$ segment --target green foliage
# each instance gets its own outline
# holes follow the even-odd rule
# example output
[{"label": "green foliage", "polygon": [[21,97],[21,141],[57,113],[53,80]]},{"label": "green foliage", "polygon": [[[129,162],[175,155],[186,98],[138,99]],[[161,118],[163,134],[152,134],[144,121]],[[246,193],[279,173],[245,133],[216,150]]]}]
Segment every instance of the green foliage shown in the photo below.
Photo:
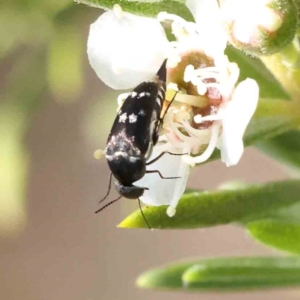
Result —
[{"label": "green foliage", "polygon": [[83,80],[82,65],[85,45],[82,41],[79,28],[83,22],[89,22],[91,15],[84,7],[80,8],[67,0],[39,1],[25,1],[8,1],[0,11],[0,32],[1,38],[0,63],[4,78],[1,82],[0,111],[0,129],[1,133],[0,158],[1,171],[0,196],[1,213],[0,218],[0,234],[15,234],[22,230],[26,224],[26,192],[30,154],[24,141],[36,111],[51,97],[59,102],[74,100],[80,93]]},{"label": "green foliage", "polygon": [[[248,220],[260,219],[277,209],[291,205],[300,201],[300,181],[296,180],[286,181],[249,186],[242,186],[238,189],[220,190],[215,191],[195,192],[184,194],[177,207],[177,213],[173,218],[169,218],[166,214],[166,206],[152,207],[145,207],[143,210],[145,216],[150,225],[154,228],[164,229],[197,228],[226,224],[234,222],[244,222]],[[125,219],[119,226],[126,228],[147,228],[139,209]]]},{"label": "green foliage", "polygon": [[83,83],[82,56],[84,52],[83,46],[84,46],[81,40],[81,36],[74,30],[73,26],[67,25],[58,25],[51,42],[48,54],[48,81],[53,95],[62,102],[66,102],[76,98],[81,92]]},{"label": "green foliage", "polygon": [[300,254],[300,223],[295,224],[294,222],[285,221],[270,220],[264,220],[253,222],[247,225],[247,228],[252,237],[261,242],[265,244],[278,249],[284,251],[297,254]]},{"label": "green foliage", "polygon": [[300,254],[300,203],[296,203],[290,206],[282,208],[267,215],[267,219],[260,220],[248,223],[246,227],[251,236],[262,243],[286,252]]},{"label": "green foliage", "polygon": [[203,291],[242,290],[257,289],[275,287],[296,286],[300,286],[300,258],[250,257],[246,258],[238,257],[225,257],[221,258],[194,261],[181,263],[176,263],[146,272],[139,277],[137,281],[137,285],[142,288],[161,289],[173,289],[185,291]]},{"label": "green foliage", "polygon": [[300,168],[300,131],[296,130],[292,130],[272,138],[272,139],[261,141],[255,145],[262,151],[276,159],[278,161],[285,164],[291,168],[299,170]]},{"label": "green foliage", "polygon": [[[244,141],[245,145],[248,146],[255,144],[259,141],[264,140],[282,133],[294,127],[295,127],[295,122],[293,119],[283,116],[275,116],[277,115],[269,116],[265,116],[259,117],[255,115],[248,127],[245,134]],[[271,107],[276,107],[274,104],[270,102]],[[256,114],[258,115],[260,112],[259,107]],[[261,104],[263,101],[261,99]]]},{"label": "green foliage", "polygon": [[[26,207],[25,203],[26,183],[28,176],[28,152],[23,142],[24,136],[29,125],[29,115],[33,113],[38,106],[40,96],[45,84],[44,83],[45,77],[41,75],[45,72],[44,65],[40,63],[43,58],[39,52],[35,51],[24,51],[15,61],[10,73],[7,76],[7,84],[2,94],[0,105],[0,133],[1,137],[0,152],[0,162],[1,166],[0,173],[0,204],[1,208],[0,221],[0,235],[9,233],[14,234],[20,230],[26,221]],[[29,77],[27,74],[35,63],[36,67],[32,69]]]},{"label": "green foliage", "polygon": [[239,66],[240,70],[240,74],[239,81],[243,81],[247,78],[251,78],[255,79],[258,83],[260,88],[260,98],[283,99],[290,100],[290,95],[284,89],[278,81],[274,76],[262,62],[257,58],[251,57],[236,49],[232,46],[228,46],[226,50],[226,54],[228,55],[230,61],[236,62]]},{"label": "green foliage", "polygon": [[158,13],[164,11],[178,15],[189,21],[193,21],[193,18],[190,12],[185,5],[185,1],[179,0],[161,0],[151,2],[139,0],[129,1],[115,0],[117,1],[105,0],[75,0],[75,2],[85,4],[94,7],[105,9],[112,9],[115,4],[119,4],[124,11],[139,15],[150,17],[156,17]]}]

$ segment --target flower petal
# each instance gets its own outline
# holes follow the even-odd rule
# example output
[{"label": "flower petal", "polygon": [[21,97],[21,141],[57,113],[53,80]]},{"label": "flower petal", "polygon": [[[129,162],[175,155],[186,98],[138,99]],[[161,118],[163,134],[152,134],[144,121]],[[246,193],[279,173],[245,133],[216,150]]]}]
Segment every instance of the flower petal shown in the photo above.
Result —
[{"label": "flower petal", "polygon": [[[146,170],[159,170],[163,177],[181,177],[174,179],[162,179],[157,173],[147,174],[140,180],[135,183],[135,185],[141,186],[149,188],[140,199],[143,203],[154,206],[166,205],[170,205],[175,208],[185,189],[189,173],[190,166],[182,160],[182,156],[175,156],[167,153],[154,163],[148,166]],[[161,146],[155,146],[152,154],[149,160],[153,159],[159,155],[163,151],[180,154],[184,153],[185,149],[174,148],[167,142],[168,147],[163,149]]]},{"label": "flower petal", "polygon": [[259,87],[255,80],[248,78],[239,84],[236,88],[232,97],[232,100],[226,104],[226,108],[225,115],[222,121],[222,125],[223,129],[221,137],[221,156],[222,160],[227,166],[231,166],[237,164],[243,152],[243,143],[242,139],[247,126],[251,119],[256,109],[259,96]]},{"label": "flower petal", "polygon": [[154,76],[164,60],[164,53],[168,43],[165,33],[162,26],[157,20],[143,17],[135,16],[128,13],[109,11],[102,14],[95,23],[91,25],[89,34],[87,50],[90,63],[100,79],[107,85],[115,89],[127,89],[132,88],[144,81],[150,80]]},{"label": "flower petal", "polygon": [[221,153],[221,161],[225,163],[227,167],[236,165],[239,161],[242,155],[244,150],[244,146],[242,138],[237,138],[226,131],[223,130],[223,132],[219,140]]},{"label": "flower petal", "polygon": [[221,14],[219,6],[217,0],[187,0],[186,5],[192,13],[197,24],[197,28],[201,41],[203,44],[203,49],[207,55],[218,56],[219,54],[223,54],[227,44],[227,37],[224,29],[221,22]]}]

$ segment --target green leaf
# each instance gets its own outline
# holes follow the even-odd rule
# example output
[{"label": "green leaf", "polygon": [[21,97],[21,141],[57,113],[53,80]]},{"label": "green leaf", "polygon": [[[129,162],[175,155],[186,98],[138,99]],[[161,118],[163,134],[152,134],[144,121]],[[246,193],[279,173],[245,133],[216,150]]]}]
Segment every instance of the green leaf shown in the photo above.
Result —
[{"label": "green leaf", "polygon": [[254,221],[246,224],[247,229],[251,236],[262,243],[281,250],[293,253],[300,254],[300,203],[296,203],[292,205],[272,212],[268,215],[267,219]]},{"label": "green leaf", "polygon": [[278,161],[285,164],[290,167],[300,169],[300,131],[296,130],[291,130],[273,138],[268,140],[261,141],[255,145],[258,147],[258,148]]},{"label": "green leaf", "polygon": [[183,272],[195,263],[189,262],[184,262],[186,263],[181,263],[165,266],[161,268],[148,271],[143,274],[139,276],[136,282],[137,286],[141,288],[152,289],[178,289],[183,288],[182,277]]},{"label": "green leaf", "polygon": [[273,212],[268,216],[268,220],[270,217],[272,220],[284,222],[292,222],[292,223],[300,225],[300,203],[296,203],[292,205],[287,207],[281,208],[280,209]]},{"label": "green leaf", "polygon": [[[166,214],[166,206],[152,207],[145,207],[143,210],[145,216],[151,227],[161,229],[174,228],[196,228],[205,227],[247,220],[255,220],[264,218],[269,213],[280,208],[289,206],[300,201],[300,180],[291,180],[257,185],[245,186],[235,190],[220,190],[205,192],[195,192],[183,195],[177,207],[177,213],[173,218],[169,218]],[[118,227],[129,228],[147,228],[143,218],[139,210],[137,210],[120,223]]]},{"label": "green leaf", "polygon": [[233,258],[213,259],[206,262],[195,265],[187,269],[183,274],[182,279],[184,286],[190,289],[242,289],[244,290],[287,286],[300,285],[300,259],[255,257],[249,258]]},{"label": "green leaf", "polygon": [[94,7],[101,8],[107,10],[112,9],[115,4],[119,4],[124,11],[134,14],[149,17],[156,17],[159,12],[166,11],[166,12],[178,15],[182,17],[188,21],[193,21],[192,15],[188,9],[185,5],[185,1],[179,0],[161,0],[156,2],[127,0],[128,1],[120,0],[113,1],[109,0],[75,0],[75,2],[85,4]]},{"label": "green leaf", "polygon": [[259,59],[252,57],[248,56],[242,52],[231,46],[227,46],[226,53],[228,56],[230,61],[237,63],[240,69],[240,73],[239,82],[247,78],[252,78],[256,80],[259,85],[260,89],[260,98],[282,99],[289,100],[291,96],[284,89],[279,82],[267,68]]},{"label": "green leaf", "polygon": [[186,291],[194,291],[236,290],[263,289],[267,288],[296,286],[300,285],[300,259],[292,257],[249,257],[245,258],[241,257],[235,257],[231,258],[227,257],[225,258],[209,259],[173,264],[149,271],[141,275],[137,280],[137,284],[140,288],[155,289],[174,289]]},{"label": "green leaf", "polygon": [[300,223],[296,224],[291,222],[275,221],[277,220],[264,220],[252,222],[247,225],[247,229],[251,236],[257,240],[264,244],[284,251],[293,253],[300,254]]}]

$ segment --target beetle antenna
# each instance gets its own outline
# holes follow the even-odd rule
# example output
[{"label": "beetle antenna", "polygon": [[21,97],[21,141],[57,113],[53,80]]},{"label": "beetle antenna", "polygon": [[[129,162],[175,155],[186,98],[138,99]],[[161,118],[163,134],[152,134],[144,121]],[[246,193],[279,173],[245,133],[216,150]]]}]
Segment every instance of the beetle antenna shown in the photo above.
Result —
[{"label": "beetle antenna", "polygon": [[96,211],[95,212],[95,213],[99,213],[100,212],[112,204],[116,202],[122,198],[122,194],[121,196],[114,200],[113,200],[102,207]]},{"label": "beetle antenna", "polygon": [[138,202],[140,211],[144,220],[147,225],[147,227],[151,230],[152,229],[147,220],[145,216],[141,206],[141,202],[139,198],[138,197]]},{"label": "beetle antenna", "polygon": [[161,119],[163,123],[163,120],[168,111],[170,107],[174,101],[178,92],[177,90],[171,101],[169,102],[167,107],[164,113],[162,118]]},{"label": "beetle antenna", "polygon": [[108,190],[105,196],[104,195],[104,199],[103,197],[99,202],[99,204],[105,200],[109,195],[111,188],[112,174],[111,172],[110,174],[109,181]]}]

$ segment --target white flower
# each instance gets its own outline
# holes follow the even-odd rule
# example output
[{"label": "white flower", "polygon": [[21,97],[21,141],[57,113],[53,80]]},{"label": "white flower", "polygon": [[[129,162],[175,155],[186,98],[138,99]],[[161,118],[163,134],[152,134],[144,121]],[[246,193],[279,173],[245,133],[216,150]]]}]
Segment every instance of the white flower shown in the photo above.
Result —
[{"label": "white flower", "polygon": [[[259,89],[257,83],[251,79],[246,79],[235,88],[231,100],[220,105],[217,114],[204,117],[197,115],[194,117],[198,123],[213,121],[210,141],[205,151],[201,155],[193,157],[189,156],[183,158],[186,162],[192,165],[202,163],[208,159],[217,145],[221,152],[221,160],[228,166],[236,165],[239,161],[242,155],[244,147],[243,142],[243,136],[247,126],[251,119],[255,111],[257,105],[259,94]],[[186,129],[191,127],[185,123]]]},{"label": "white flower", "polygon": [[[159,68],[165,58],[170,58],[169,66],[175,66],[180,59],[178,53],[184,49],[192,47],[193,43],[204,51],[213,52],[221,52],[225,49],[227,40],[221,29],[218,15],[217,2],[213,0],[204,0],[200,1],[187,1],[187,5],[191,10],[198,24],[190,22],[186,22],[178,16],[161,13],[157,18],[161,21],[170,20],[174,21],[172,25],[174,35],[179,40],[183,38],[187,29],[189,36],[196,36],[196,39],[191,39],[180,44],[176,42],[169,43],[164,30],[159,21],[154,19],[133,15],[129,13],[123,12],[120,6],[116,4],[113,10],[105,12],[91,25],[88,40],[87,51],[89,60],[91,65],[100,79],[107,85],[115,89],[126,89],[133,88],[141,82],[151,79]],[[208,24],[209,30],[206,29]]]},{"label": "white flower", "polygon": [[192,13],[196,22],[196,26],[199,37],[202,42],[202,48],[205,53],[214,57],[216,52],[224,52],[227,44],[227,37],[221,22],[221,12],[217,1],[207,0],[186,0],[186,5]]},{"label": "white flower", "polygon": [[119,5],[115,5],[115,10],[104,12],[90,28],[87,51],[90,63],[97,74],[102,81],[109,86],[115,89],[128,89],[136,86],[143,81],[150,80],[157,71],[165,58],[164,55],[168,46],[168,41],[162,26],[158,21],[154,19],[136,16],[122,11]]},{"label": "white flower", "polygon": [[[162,27],[158,21],[139,17],[124,13],[117,7],[114,12],[106,12],[92,25],[88,45],[88,51],[90,62],[98,75],[105,83],[114,88],[129,88],[153,77],[164,58],[168,58],[168,85],[166,98],[169,102],[173,97],[175,90],[179,92],[165,116],[158,144],[154,146],[152,154],[148,161],[156,157],[164,151],[186,155],[176,156],[166,153],[154,163],[147,166],[147,170],[157,170],[165,177],[180,177],[176,179],[163,179],[156,173],[147,174],[140,180],[133,184],[148,188],[140,199],[146,204],[153,205],[169,205],[167,213],[170,217],[175,214],[177,204],[185,189],[190,167],[209,159],[215,148],[220,148],[222,161],[228,166],[234,165],[239,161],[243,151],[243,135],[257,105],[259,91],[257,83],[251,79],[247,79],[237,85],[239,70],[237,64],[230,62],[224,54],[227,42],[227,38],[221,23],[220,10],[216,0],[187,0],[186,4],[193,14],[197,23],[187,22],[181,17],[163,12],[158,15],[158,20],[162,22],[171,21],[172,31],[177,41],[168,42],[163,31]],[[118,106],[121,106],[126,94],[119,96]]]},{"label": "white flower", "polygon": [[[154,206],[169,205],[167,212],[168,216],[171,217],[175,215],[178,202],[185,190],[186,185],[189,173],[190,166],[182,160],[182,156],[177,156],[166,153],[154,163],[147,166],[147,170],[158,170],[165,179],[161,178],[158,173],[153,173],[147,174],[141,179],[134,184],[140,186],[146,187],[149,189],[144,191],[144,195],[140,198],[143,203]],[[165,142],[161,142],[153,148],[153,152],[149,160],[150,161],[165,151],[175,154],[183,154],[188,150],[188,146],[186,149],[175,148],[170,144]],[[177,177],[179,178],[169,179],[165,177]]]},{"label": "white flower", "polygon": [[[184,76],[184,81],[190,83],[196,87],[199,95],[204,95],[202,99],[192,99],[196,96],[185,95],[181,95],[181,99],[176,99],[192,106],[187,106],[184,110],[193,110],[190,114],[180,112],[173,106],[169,111],[165,119],[164,128],[170,130],[169,139],[174,146],[180,147],[180,143],[189,144],[191,153],[198,153],[200,148],[206,147],[201,155],[193,156],[185,156],[183,159],[192,166],[202,163],[208,160],[217,146],[221,151],[221,160],[228,166],[236,165],[239,161],[243,152],[243,136],[247,126],[256,109],[259,96],[259,89],[257,83],[251,79],[247,79],[240,83],[236,86],[239,75],[239,70],[237,65],[228,61],[227,57],[223,55],[222,59],[215,60],[215,66],[196,69],[191,65],[186,65]],[[194,113],[199,110],[205,112],[204,116],[200,113]],[[211,104],[204,102],[208,100]],[[219,104],[213,104],[219,102]]]},{"label": "white flower", "polygon": [[[189,36],[185,38],[184,42],[189,41],[193,46],[190,51],[192,56],[195,56],[195,45],[199,46],[199,59],[210,63],[209,58],[213,61],[213,66],[205,66],[205,63],[201,63],[199,68],[195,69],[193,65],[186,65],[183,79],[187,84],[191,83],[202,98],[192,99],[196,96],[186,95],[181,95],[181,100],[177,96],[176,100],[189,105],[184,110],[193,110],[189,114],[181,112],[173,106],[169,111],[163,127],[171,132],[167,135],[173,146],[180,147],[180,143],[188,144],[192,153],[198,153],[201,149],[205,148],[202,154],[197,156],[185,156],[183,159],[192,166],[207,161],[216,147],[220,148],[222,161],[228,166],[237,164],[243,152],[243,135],[249,122],[255,111],[259,95],[259,89],[257,83],[251,79],[247,79],[236,86],[239,75],[238,65],[230,62],[224,54],[226,43],[226,36],[221,24],[220,11],[215,1],[208,0],[194,1],[187,0],[187,5],[192,8],[193,14],[197,21],[196,36],[193,31],[194,27],[180,18],[166,15],[165,19],[173,19],[189,31]],[[190,40],[200,39],[205,41],[205,45],[190,42]],[[207,28],[211,28],[215,35],[209,36]],[[185,47],[185,52],[180,55],[188,55],[188,51]],[[195,108],[206,114],[197,113]],[[196,124],[192,125],[191,118]],[[202,50],[206,55],[201,55]],[[206,113],[208,108],[210,112]],[[214,24],[211,20],[215,20]]]}]

